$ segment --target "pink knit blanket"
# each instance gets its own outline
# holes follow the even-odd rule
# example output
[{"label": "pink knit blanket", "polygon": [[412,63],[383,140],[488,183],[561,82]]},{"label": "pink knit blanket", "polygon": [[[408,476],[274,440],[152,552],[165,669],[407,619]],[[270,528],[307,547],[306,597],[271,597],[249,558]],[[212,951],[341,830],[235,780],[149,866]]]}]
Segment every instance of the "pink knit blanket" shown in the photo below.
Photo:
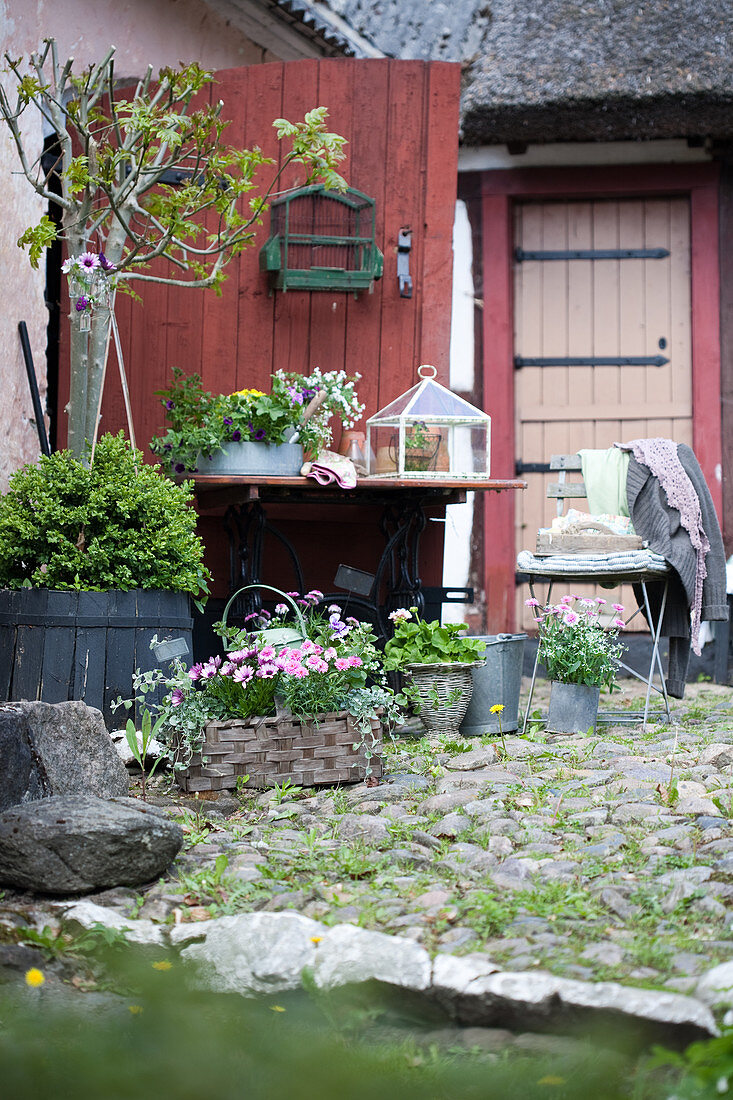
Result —
[{"label": "pink knit blanket", "polygon": [[669,505],[679,511],[681,524],[688,533],[696,555],[695,591],[691,612],[691,645],[694,652],[700,656],[699,638],[703,589],[703,582],[707,575],[706,556],[710,548],[710,543],[703,528],[700,504],[697,493],[677,454],[677,444],[672,440],[658,437],[649,439],[637,439],[623,445],[623,449],[630,449],[638,462],[646,466],[659,481],[665,493]]}]

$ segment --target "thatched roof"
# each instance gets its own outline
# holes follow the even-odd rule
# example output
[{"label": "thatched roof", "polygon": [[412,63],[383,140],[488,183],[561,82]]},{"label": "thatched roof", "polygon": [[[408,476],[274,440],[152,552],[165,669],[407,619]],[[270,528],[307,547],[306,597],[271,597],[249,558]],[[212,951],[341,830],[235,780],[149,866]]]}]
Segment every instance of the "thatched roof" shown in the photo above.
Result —
[{"label": "thatched roof", "polygon": [[733,138],[733,5],[727,0],[444,0],[415,4],[414,0],[329,0],[330,6],[389,55],[463,61],[462,137],[467,144],[514,141],[609,140],[685,137]]}]

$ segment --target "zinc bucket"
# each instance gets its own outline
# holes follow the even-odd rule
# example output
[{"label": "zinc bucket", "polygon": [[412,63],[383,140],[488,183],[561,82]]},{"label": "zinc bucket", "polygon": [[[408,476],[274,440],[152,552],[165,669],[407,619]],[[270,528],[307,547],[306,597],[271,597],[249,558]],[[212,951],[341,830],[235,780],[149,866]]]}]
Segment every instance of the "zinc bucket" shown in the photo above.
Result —
[{"label": "zinc bucket", "polygon": [[[461,735],[469,737],[480,736],[486,733],[510,732],[517,730],[524,644],[527,634],[521,633],[480,636],[486,645],[483,663],[473,668],[473,690],[471,700],[460,727]],[[492,713],[491,706],[503,705],[504,709],[500,714]]]}]

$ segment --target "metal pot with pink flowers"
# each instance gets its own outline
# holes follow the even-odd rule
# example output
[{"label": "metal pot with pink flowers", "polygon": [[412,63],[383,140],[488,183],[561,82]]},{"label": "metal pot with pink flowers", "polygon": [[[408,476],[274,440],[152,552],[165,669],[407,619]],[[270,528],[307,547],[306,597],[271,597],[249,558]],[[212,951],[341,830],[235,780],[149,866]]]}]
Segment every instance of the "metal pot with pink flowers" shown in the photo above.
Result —
[{"label": "metal pot with pink flowers", "polygon": [[534,599],[525,602],[535,610],[535,620],[539,626],[539,657],[551,682],[550,705],[546,729],[550,732],[565,733],[585,733],[595,728],[600,691],[603,686],[611,693],[616,685],[616,674],[620,664],[623,648],[618,639],[618,633],[625,625],[622,615],[625,608],[619,604],[611,605],[613,617],[609,618],[605,611],[606,601],[601,598],[594,599],[567,595],[558,604],[542,606]]}]

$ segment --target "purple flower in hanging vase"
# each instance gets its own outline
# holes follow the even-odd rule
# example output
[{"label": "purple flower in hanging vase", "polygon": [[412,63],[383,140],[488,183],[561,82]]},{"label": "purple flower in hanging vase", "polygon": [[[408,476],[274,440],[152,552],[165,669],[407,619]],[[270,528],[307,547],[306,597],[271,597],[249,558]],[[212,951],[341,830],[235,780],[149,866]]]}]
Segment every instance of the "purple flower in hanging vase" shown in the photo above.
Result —
[{"label": "purple flower in hanging vase", "polygon": [[104,253],[100,253],[98,258],[99,260],[99,265],[103,271],[107,272],[111,272],[116,270],[116,265],[108,261]]},{"label": "purple flower in hanging vase", "polygon": [[78,262],[81,268],[87,271],[93,271],[101,266],[99,257],[95,253],[89,252],[84,252],[78,258]]},{"label": "purple flower in hanging vase", "polygon": [[91,305],[88,298],[82,295],[77,300],[75,308],[77,312],[82,313]]}]

